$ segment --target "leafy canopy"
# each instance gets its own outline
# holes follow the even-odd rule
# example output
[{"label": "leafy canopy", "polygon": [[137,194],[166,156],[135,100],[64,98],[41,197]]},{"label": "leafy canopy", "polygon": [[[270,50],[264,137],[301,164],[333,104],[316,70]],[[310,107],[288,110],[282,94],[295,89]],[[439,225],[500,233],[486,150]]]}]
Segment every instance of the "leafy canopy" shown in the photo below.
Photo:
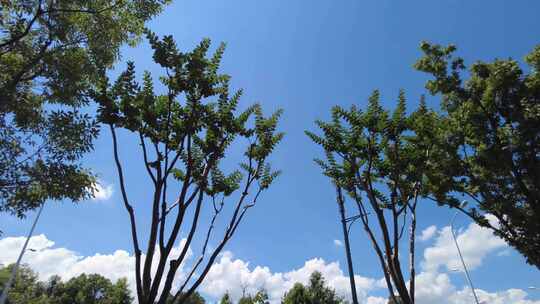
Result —
[{"label": "leafy canopy", "polygon": [[144,29],[144,23],[157,14],[169,0],[126,0],[104,1],[59,0],[55,1],[35,0],[2,1],[0,12],[0,209],[22,217],[26,211],[37,207],[47,199],[59,200],[65,198],[77,201],[92,196],[95,176],[80,164],[80,160],[83,154],[93,149],[92,143],[98,133],[97,124],[84,108],[89,102],[89,90],[95,87],[103,71],[110,68],[119,57],[119,47],[125,43],[135,45]]},{"label": "leafy canopy", "polygon": [[[69,280],[64,282],[57,276],[53,276],[46,282],[39,281],[37,276],[29,267],[23,266],[18,269],[16,278],[12,287],[9,292],[7,303],[12,304],[131,304],[133,299],[131,296],[126,279],[120,279],[114,284],[108,279],[96,274],[82,274]],[[5,284],[11,273],[12,265],[0,269],[0,285]]]},{"label": "leafy canopy", "polygon": [[[315,160],[337,188],[338,199],[343,205],[342,188],[354,203],[348,207],[356,210],[357,215],[351,218],[360,221],[370,240],[380,262],[390,294],[395,294],[394,289],[408,303],[414,303],[414,278],[407,287],[399,257],[400,243],[408,224],[410,254],[414,256],[414,237],[416,226],[416,208],[419,197],[425,197],[434,191],[434,186],[430,181],[442,178],[438,163],[432,159],[445,159],[445,151],[438,148],[437,144],[440,125],[440,119],[434,111],[428,110],[423,99],[417,109],[409,115],[406,110],[405,92],[400,92],[395,110],[391,113],[380,106],[380,93],[376,90],[369,98],[367,109],[363,111],[354,106],[347,110],[337,106],[332,109],[332,118],[329,122],[319,121],[315,122],[322,131],[322,135],[306,132],[309,137],[324,149],[326,160]],[[414,277],[414,263],[410,263],[409,272]]]},{"label": "leafy canopy", "polygon": [[228,292],[224,294],[220,301],[220,304],[232,304],[232,301],[229,293]]},{"label": "leafy canopy", "polygon": [[[468,78],[464,79],[462,75],[466,68],[463,59],[454,56],[455,46],[445,47],[424,42],[420,45],[424,55],[414,66],[419,70],[430,74],[434,77],[425,86],[433,94],[440,94],[442,98],[442,108],[445,115],[443,123],[443,148],[449,152],[449,158],[442,159],[441,174],[447,178],[433,179],[433,184],[438,186],[437,201],[460,209],[481,225],[488,227],[526,257],[528,263],[540,268],[540,183],[540,45],[524,58],[528,68],[522,68],[518,62],[511,59],[503,60],[497,59],[492,62],[476,62],[467,69]],[[473,203],[470,209],[460,208],[458,202],[464,198]],[[485,217],[486,213],[495,216],[498,224],[490,223]]]},{"label": "leafy canopy", "polygon": [[245,295],[243,296],[239,299],[238,304],[269,304],[269,297],[266,291],[264,290],[259,290],[253,297],[251,294]]},{"label": "leafy canopy", "polygon": [[320,272],[316,271],[311,274],[308,285],[307,287],[300,283],[296,283],[284,296],[282,303],[285,304],[342,304],[347,302],[335,294],[335,291],[327,286],[323,276]]},{"label": "leafy canopy", "polygon": [[[267,189],[280,173],[271,169],[268,158],[283,137],[283,133],[276,131],[281,109],[266,118],[259,104],[254,104],[241,111],[237,109],[242,92],[229,93],[229,76],[218,72],[225,45],[221,44],[212,55],[208,55],[211,44],[206,38],[193,51],[183,52],[178,49],[172,36],[158,37],[148,30],[147,37],[154,52],[153,59],[165,71],[159,79],[165,89],[163,94],[157,93],[150,73],[144,72],[142,83],[137,82],[134,62],[129,62],[126,69],[112,85],[105,76],[98,90],[92,92],[92,96],[99,105],[99,121],[111,128],[115,161],[117,166],[124,205],[129,214],[133,242],[135,251],[137,292],[139,303],[165,303],[177,271],[184,260],[194,237],[199,234],[203,240],[200,254],[188,276],[173,296],[173,302],[177,299],[181,302],[190,297],[204,279],[219,253],[236,232],[248,209],[254,206],[261,192]],[[129,131],[140,144],[144,166],[150,180],[148,185],[153,191],[151,219],[146,254],[142,257],[134,209],[130,200],[119,152],[120,146],[117,136],[117,130]],[[214,236],[216,220],[226,208],[231,208],[230,217],[225,222],[224,233],[211,250],[207,244]],[[225,164],[229,167],[233,158],[229,150],[232,145],[242,152],[239,156],[240,164],[228,172],[224,170]],[[181,254],[175,256],[172,250],[180,235],[182,228],[187,235]],[[156,275],[152,274],[153,255],[157,248],[161,252],[156,266]],[[197,224],[206,211],[210,219],[206,228]],[[185,224],[189,216],[191,220],[191,228]]]}]

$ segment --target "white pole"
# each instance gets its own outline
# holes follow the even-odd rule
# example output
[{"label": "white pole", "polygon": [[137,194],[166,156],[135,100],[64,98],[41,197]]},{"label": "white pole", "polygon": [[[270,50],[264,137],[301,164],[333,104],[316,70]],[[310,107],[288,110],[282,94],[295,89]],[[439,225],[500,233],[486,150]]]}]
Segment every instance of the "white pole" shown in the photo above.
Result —
[{"label": "white pole", "polygon": [[460,249],[455,235],[454,228],[454,221],[458,213],[458,211],[456,211],[452,219],[451,224],[451,231],[454,242],[456,247],[458,251],[459,256],[464,269],[465,274],[473,294],[476,304],[480,304],[473,285],[472,281],[470,277]]},{"label": "white pole", "polygon": [[8,294],[10,288],[14,280],[19,266],[21,262],[23,256],[25,252],[30,239],[32,235],[41,213],[44,207],[45,203],[43,203],[39,209],[39,210],[28,235],[21,251],[15,264],[12,269],[11,275],[5,286],[1,296],[0,299],[0,304],[5,304]]}]

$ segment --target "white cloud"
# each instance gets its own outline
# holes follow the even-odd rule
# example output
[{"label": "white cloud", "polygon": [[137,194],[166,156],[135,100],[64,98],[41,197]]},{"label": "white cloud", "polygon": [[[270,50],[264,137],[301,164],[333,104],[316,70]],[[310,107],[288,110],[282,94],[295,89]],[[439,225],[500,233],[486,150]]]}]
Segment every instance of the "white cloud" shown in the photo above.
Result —
[{"label": "white cloud", "polygon": [[376,297],[371,296],[367,298],[366,304],[387,304],[388,302],[388,298]]},{"label": "white cloud", "polygon": [[419,238],[420,241],[427,241],[431,239],[436,233],[437,231],[437,227],[434,225],[432,225],[423,230],[420,237]]},{"label": "white cloud", "polygon": [[[423,272],[416,277],[417,282],[416,303],[421,304],[467,304],[474,303],[474,299],[470,288],[466,287],[458,291],[452,283],[451,283],[447,274]],[[497,304],[540,304],[540,301],[536,301],[527,299],[527,292],[520,289],[510,289],[503,291],[491,293],[480,289],[475,289],[477,295],[480,303]]]},{"label": "white cloud", "polygon": [[[480,266],[483,260],[488,254],[498,250],[507,248],[508,245],[501,239],[494,235],[491,230],[478,226],[472,222],[465,230],[459,233],[456,238],[467,267],[471,270]],[[441,229],[433,247],[427,248],[424,252],[424,259],[423,266],[425,270],[433,272],[438,270],[440,266],[446,266],[447,270],[458,268],[462,268],[457,249],[451,234],[451,228],[447,226]]]},{"label": "white cloud", "polygon": [[[422,264],[422,272],[416,276],[416,295],[418,304],[466,304],[474,302],[471,290],[466,287],[460,290],[455,287],[446,273],[439,273],[441,267],[444,267],[443,271],[457,268],[462,270],[462,267],[456,247],[452,237],[451,228],[447,227],[433,231],[432,226],[423,231],[426,235],[438,233],[433,246],[425,249]],[[490,230],[472,223],[465,229],[457,232],[456,238],[468,269],[472,270],[482,265],[484,260],[489,254],[498,253],[509,253],[509,247],[505,242],[493,234]],[[528,300],[526,291],[519,289],[512,289],[492,293],[479,289],[475,289],[480,302],[492,304],[540,304],[540,301]],[[487,216],[493,226],[498,224],[493,216]],[[429,233],[425,231],[429,229]]]},{"label": "white cloud", "polygon": [[[509,304],[507,303],[516,304],[539,304],[540,301],[529,300],[525,298],[527,298],[527,294],[524,290],[518,289],[510,289],[505,291],[499,292],[490,293],[482,290],[475,289],[480,302],[483,302],[491,304]],[[452,296],[451,300],[453,304],[466,304],[471,303],[472,297],[471,289],[465,288]]]},{"label": "white cloud", "polygon": [[[22,262],[38,273],[40,280],[46,280],[53,275],[60,275],[62,279],[66,280],[84,273],[98,273],[114,281],[126,277],[133,292],[135,289],[135,257],[124,250],[117,250],[111,254],[103,254],[97,253],[91,256],[82,256],[71,250],[64,248],[58,248],[54,246],[54,242],[48,239],[44,234],[31,237],[28,247],[33,251],[26,251]],[[7,237],[0,240],[0,264],[10,264],[15,262],[22,247],[25,240],[25,237]],[[186,239],[182,239],[179,247],[174,247],[171,256],[178,256],[183,245]],[[183,277],[182,268],[177,274],[177,280]],[[188,248],[187,258],[191,257],[192,253]],[[158,253],[153,259],[156,259],[157,265]]]},{"label": "white cloud", "polygon": [[[320,258],[314,258],[307,261],[301,267],[284,272],[274,272],[267,266],[251,266],[248,262],[233,257],[233,253],[225,252],[211,269],[199,290],[203,295],[217,300],[227,291],[237,300],[244,290],[249,293],[254,293],[261,288],[267,289],[272,303],[279,303],[283,294],[297,282],[307,284],[312,271],[320,271],[330,287],[334,288],[337,294],[350,300],[349,280],[338,262],[327,262]],[[134,275],[134,257],[124,250],[117,250],[109,254],[97,253],[91,256],[83,256],[70,249],[58,247],[43,234],[31,238],[29,246],[37,252],[27,251],[23,262],[39,273],[40,279],[44,280],[54,274],[59,274],[65,280],[83,273],[98,273],[114,281],[122,277],[127,277],[131,289],[135,290]],[[452,283],[448,274],[440,272],[441,265],[452,269],[458,253],[443,253],[454,249],[448,226],[439,230],[433,246],[425,249],[422,272],[416,276],[416,304],[472,304],[471,292],[469,288],[458,289]],[[459,232],[457,237],[470,269],[480,266],[487,255],[495,253],[506,246],[488,231],[472,223],[465,229]],[[355,275],[360,303],[375,304],[386,304],[388,299],[379,292],[385,293],[386,286],[384,279],[371,278]],[[511,289],[492,292],[476,289],[480,300],[490,304],[540,304],[540,301],[527,300],[527,292],[520,289]],[[24,237],[7,237],[0,240],[0,262],[5,264],[14,262],[24,241]],[[176,256],[185,242],[174,248]],[[176,279],[180,279],[185,275],[182,269]],[[187,255],[192,256],[191,249]],[[376,297],[374,291],[378,292]]]},{"label": "white cloud", "polygon": [[445,303],[446,299],[456,291],[454,286],[451,284],[449,276],[446,274],[442,274],[434,272],[422,272],[416,276],[416,296],[418,304]]},{"label": "white cloud", "polygon": [[114,192],[113,185],[111,184],[107,184],[101,181],[97,181],[99,182],[95,184],[94,195],[94,200],[99,201],[105,201],[111,198]]},{"label": "white cloud", "polygon": [[[283,273],[272,273],[268,267],[257,266],[251,269],[248,263],[239,259],[234,259],[230,252],[226,252],[221,257],[219,261],[213,266],[201,288],[203,293],[217,299],[222,296],[225,292],[229,292],[233,299],[237,299],[241,296],[243,291],[254,294],[259,289],[264,288],[268,293],[272,303],[279,303],[284,293],[290,289],[297,282],[307,284],[310,276],[314,271],[318,271],[322,273],[328,285],[335,289],[337,294],[350,300],[350,290],[349,279],[347,275],[343,273],[338,262],[332,262],[328,263],[320,258],[316,258],[306,261],[304,265],[300,268]],[[376,280],[356,275],[355,277],[359,298],[363,300],[367,299],[367,292],[376,288]]]},{"label": "white cloud", "polygon": [[343,242],[340,240],[336,239],[333,241],[335,246],[340,247],[344,246],[343,245]]}]

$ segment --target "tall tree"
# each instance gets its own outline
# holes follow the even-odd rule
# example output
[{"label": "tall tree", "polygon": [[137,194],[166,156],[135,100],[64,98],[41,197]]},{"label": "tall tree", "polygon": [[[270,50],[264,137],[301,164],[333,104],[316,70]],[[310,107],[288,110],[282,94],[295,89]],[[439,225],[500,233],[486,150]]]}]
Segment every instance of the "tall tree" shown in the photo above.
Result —
[{"label": "tall tree", "polygon": [[[160,39],[149,31],[147,36],[154,52],[153,60],[165,70],[161,80],[166,89],[165,95],[155,94],[153,82],[149,73],[145,73],[142,87],[135,81],[135,67],[131,62],[112,87],[105,80],[101,90],[93,95],[100,105],[100,121],[109,126],[112,136],[114,155],[124,205],[129,215],[135,258],[135,274],[138,300],[140,304],[165,303],[178,270],[185,260],[196,235],[202,239],[200,253],[174,295],[173,300],[180,299],[181,303],[192,294],[203,281],[218,255],[237,230],[248,210],[255,205],[260,193],[268,188],[280,172],[271,169],[267,159],[284,134],[275,132],[281,110],[267,118],[263,116],[261,106],[256,104],[237,114],[237,107],[241,92],[229,93],[229,76],[217,73],[224,48],[223,43],[211,57],[207,58],[210,40],[203,40],[193,51],[184,53],[178,50],[171,35]],[[117,133],[119,129],[130,131],[141,145],[142,165],[148,175],[148,189],[152,192],[149,234],[144,256],[136,219],[134,202],[129,198],[129,191],[119,151],[121,147]],[[234,143],[236,149],[246,145],[239,168],[228,174],[221,170],[222,162],[232,163],[227,150]],[[212,248],[208,245],[213,236],[217,219],[228,206],[232,209],[223,233]],[[172,251],[181,234],[182,225],[187,226],[185,239],[179,253]],[[200,219],[207,215],[204,211],[209,211],[207,228],[200,231]]]},{"label": "tall tree", "polygon": [[162,8],[170,0],[119,0],[115,1],[45,0],[1,1],[0,20],[0,210],[22,217],[26,211],[36,208],[47,199],[59,199],[68,198],[75,201],[87,198],[92,195],[95,177],[79,163],[82,155],[93,148],[92,142],[99,132],[94,119],[82,109],[89,102],[88,91],[96,85],[102,71],[111,67],[119,56],[119,47],[125,43],[135,45],[143,31],[145,22],[160,12]]},{"label": "tall tree", "polygon": [[[323,147],[327,160],[316,160],[337,189],[337,196],[340,208],[345,205],[344,194],[348,195],[354,203],[357,214],[351,218],[360,221],[372,244],[381,265],[391,298],[399,294],[404,304],[414,303],[415,278],[415,256],[416,209],[419,197],[427,195],[431,186],[424,181],[429,176],[438,177],[437,164],[429,160],[444,157],[443,152],[433,147],[437,138],[439,121],[437,114],[427,109],[423,99],[418,109],[409,116],[406,112],[405,97],[403,91],[399,94],[396,110],[391,114],[380,106],[379,92],[375,91],[369,99],[368,109],[364,112],[353,106],[348,110],[338,107],[333,108],[331,122],[316,121],[322,132],[321,136],[307,131],[308,136],[316,143]],[[406,272],[400,261],[399,256],[402,240],[408,224],[409,230],[409,285],[405,279]]]},{"label": "tall tree", "polygon": [[[431,74],[434,79],[427,82],[426,87],[432,94],[440,94],[442,98],[442,109],[445,115],[444,146],[452,160],[444,160],[444,178],[431,181],[439,187],[432,198],[441,204],[457,208],[481,225],[487,227],[526,257],[528,263],[540,268],[540,184],[540,45],[524,58],[529,70],[524,70],[517,61],[511,59],[488,62],[477,62],[469,67],[466,80],[461,76],[466,67],[462,58],[454,57],[455,46],[445,47],[424,42],[420,46],[425,55],[414,66],[419,70]],[[464,197],[472,202],[469,209],[461,208],[459,203]],[[491,223],[485,218],[487,214],[495,216],[498,223]]]}]

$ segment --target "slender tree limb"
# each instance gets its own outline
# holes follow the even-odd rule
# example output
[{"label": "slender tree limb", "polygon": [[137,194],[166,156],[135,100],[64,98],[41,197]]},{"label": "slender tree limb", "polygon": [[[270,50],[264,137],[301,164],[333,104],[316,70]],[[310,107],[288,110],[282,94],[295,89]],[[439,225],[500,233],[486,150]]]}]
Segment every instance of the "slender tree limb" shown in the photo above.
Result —
[{"label": "slender tree limb", "polygon": [[144,138],[142,134],[142,133],[139,132],[140,143],[143,151],[143,156],[145,165],[147,172],[151,178],[151,179],[153,182],[154,186],[158,185],[157,184],[156,178],[151,169],[150,164],[148,160],[148,155],[146,146]]},{"label": "slender tree limb", "polygon": [[124,205],[129,214],[131,230],[133,244],[135,252],[135,268],[136,284],[137,292],[139,303],[143,303],[143,298],[140,296],[143,295],[142,289],[141,276],[141,251],[139,247],[138,237],[137,233],[136,222],[133,208],[128,199],[125,184],[122,166],[119,159],[118,146],[116,134],[114,126],[111,124],[109,124],[112,136],[113,142],[114,157],[118,175],[120,182],[120,186]]}]

